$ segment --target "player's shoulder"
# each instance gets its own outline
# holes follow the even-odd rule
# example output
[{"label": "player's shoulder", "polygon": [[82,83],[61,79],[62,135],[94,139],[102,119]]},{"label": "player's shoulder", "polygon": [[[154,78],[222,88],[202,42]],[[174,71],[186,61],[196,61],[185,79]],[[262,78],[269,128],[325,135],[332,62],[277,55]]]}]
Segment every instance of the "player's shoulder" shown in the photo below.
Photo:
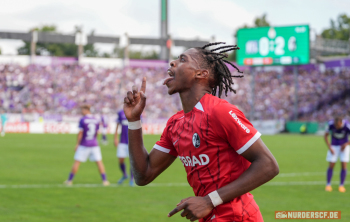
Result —
[{"label": "player's shoulder", "polygon": [[345,127],[349,130],[350,130],[350,123],[346,121],[344,124]]},{"label": "player's shoulder", "polygon": [[90,122],[88,123],[94,122],[98,122],[100,121],[99,118],[90,114],[87,115],[82,117],[81,120],[81,121],[86,122]]},{"label": "player's shoulder", "polygon": [[174,124],[175,121],[183,118],[184,116],[184,111],[182,110],[180,111],[179,111],[173,115],[168,119],[167,124],[168,125]]},{"label": "player's shoulder", "polygon": [[329,122],[328,120],[328,126],[330,126],[330,127],[334,125],[334,120],[330,120]]},{"label": "player's shoulder", "polygon": [[205,99],[203,100],[203,104],[202,104],[205,111],[206,112],[208,112],[208,115],[220,115],[220,114],[232,112],[237,113],[237,112],[241,113],[241,112],[235,105],[231,104],[225,100],[212,95],[207,95]]},{"label": "player's shoulder", "polygon": [[82,116],[79,121],[79,127],[82,128],[85,124],[84,119],[85,121],[85,116]]},{"label": "player's shoulder", "polygon": [[118,111],[117,115],[122,118],[123,117],[125,116],[124,111],[123,109],[122,109]]}]

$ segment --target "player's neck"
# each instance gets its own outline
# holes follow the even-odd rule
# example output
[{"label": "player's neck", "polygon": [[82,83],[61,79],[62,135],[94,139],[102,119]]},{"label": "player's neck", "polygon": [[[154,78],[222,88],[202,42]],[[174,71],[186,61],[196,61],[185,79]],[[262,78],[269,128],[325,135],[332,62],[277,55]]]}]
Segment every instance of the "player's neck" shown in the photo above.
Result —
[{"label": "player's neck", "polygon": [[190,90],[183,92],[179,93],[183,109],[185,113],[187,113],[191,111],[200,100],[205,94],[209,93],[211,92],[205,89],[197,90],[199,89],[190,89]]}]

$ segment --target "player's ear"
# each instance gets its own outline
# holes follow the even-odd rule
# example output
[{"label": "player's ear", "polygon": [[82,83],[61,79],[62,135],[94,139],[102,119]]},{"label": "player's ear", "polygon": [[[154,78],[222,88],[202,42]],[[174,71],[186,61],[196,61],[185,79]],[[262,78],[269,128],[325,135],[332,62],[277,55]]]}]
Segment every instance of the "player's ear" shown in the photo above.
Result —
[{"label": "player's ear", "polygon": [[205,69],[201,70],[197,70],[196,73],[196,78],[200,79],[204,79],[209,78],[209,71]]}]

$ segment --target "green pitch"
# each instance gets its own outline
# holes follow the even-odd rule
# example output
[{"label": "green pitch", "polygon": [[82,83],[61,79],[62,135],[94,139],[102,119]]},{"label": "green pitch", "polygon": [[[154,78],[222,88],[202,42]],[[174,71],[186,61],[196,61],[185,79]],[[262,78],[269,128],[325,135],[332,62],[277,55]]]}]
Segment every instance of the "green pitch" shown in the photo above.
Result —
[{"label": "green pitch", "polygon": [[[117,180],[121,177],[116,156],[116,151],[112,144],[112,136],[108,137],[110,144],[106,146],[101,146],[108,179],[112,183],[112,187],[102,187],[100,176],[94,163],[89,162],[82,164],[75,178],[73,187],[63,187],[63,182],[67,177],[73,162],[75,135],[47,135],[7,134],[4,138],[0,138],[0,221],[28,221],[39,222],[62,221],[99,221],[140,221],[144,222],[153,221],[187,221],[178,214],[168,219],[167,215],[181,199],[194,195],[186,180],[186,175],[182,165],[178,160],[148,187],[129,187],[127,182],[121,186],[115,186]],[[345,186],[348,190],[345,194],[337,191],[339,176],[339,162],[334,172],[333,181],[333,192],[327,194],[324,189],[327,164],[325,160],[326,150],[322,137],[314,136],[284,135],[263,136],[265,142],[275,156],[280,166],[280,175],[270,182],[252,192],[266,222],[274,221],[274,211],[307,211],[311,210],[320,211],[342,211],[342,221],[350,221],[350,185]],[[145,146],[150,149],[160,136],[145,136]]]}]

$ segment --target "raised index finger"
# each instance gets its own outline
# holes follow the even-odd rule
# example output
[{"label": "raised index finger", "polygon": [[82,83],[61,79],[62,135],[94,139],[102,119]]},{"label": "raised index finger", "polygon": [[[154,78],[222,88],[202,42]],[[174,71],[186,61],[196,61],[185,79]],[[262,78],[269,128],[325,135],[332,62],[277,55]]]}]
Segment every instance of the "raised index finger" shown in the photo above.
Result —
[{"label": "raised index finger", "polygon": [[143,77],[142,82],[141,88],[140,91],[143,91],[141,92],[145,93],[146,87],[146,77]]},{"label": "raised index finger", "polygon": [[187,206],[187,203],[186,202],[182,204],[173,209],[168,215],[168,217],[170,217],[183,209]]}]

